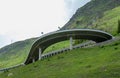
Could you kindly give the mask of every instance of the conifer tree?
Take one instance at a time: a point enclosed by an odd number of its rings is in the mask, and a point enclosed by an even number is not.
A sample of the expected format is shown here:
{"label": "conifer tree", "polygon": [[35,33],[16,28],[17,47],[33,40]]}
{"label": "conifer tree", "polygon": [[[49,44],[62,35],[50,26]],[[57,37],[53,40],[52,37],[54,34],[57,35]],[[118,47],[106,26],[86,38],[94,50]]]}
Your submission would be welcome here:
{"label": "conifer tree", "polygon": [[118,20],[118,32],[116,33],[120,33],[120,20]]}

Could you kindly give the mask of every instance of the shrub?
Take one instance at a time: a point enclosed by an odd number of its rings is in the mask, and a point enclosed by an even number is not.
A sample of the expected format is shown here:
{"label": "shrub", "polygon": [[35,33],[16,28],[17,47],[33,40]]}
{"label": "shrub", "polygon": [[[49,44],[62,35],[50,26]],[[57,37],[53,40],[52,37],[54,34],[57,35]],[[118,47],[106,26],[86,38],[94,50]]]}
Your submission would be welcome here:
{"label": "shrub", "polygon": [[116,47],[113,49],[117,50],[119,48]]}

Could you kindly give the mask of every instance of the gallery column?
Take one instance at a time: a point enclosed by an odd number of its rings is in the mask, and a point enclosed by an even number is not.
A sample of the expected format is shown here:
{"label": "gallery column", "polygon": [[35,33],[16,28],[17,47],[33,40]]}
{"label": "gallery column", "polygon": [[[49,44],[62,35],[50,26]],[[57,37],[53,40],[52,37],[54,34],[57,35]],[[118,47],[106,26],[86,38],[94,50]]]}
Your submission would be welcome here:
{"label": "gallery column", "polygon": [[39,60],[41,60],[41,55],[42,57],[41,53],[42,51],[40,47],[39,49]]}
{"label": "gallery column", "polygon": [[74,38],[70,37],[70,50],[74,49],[73,48],[73,39]]}

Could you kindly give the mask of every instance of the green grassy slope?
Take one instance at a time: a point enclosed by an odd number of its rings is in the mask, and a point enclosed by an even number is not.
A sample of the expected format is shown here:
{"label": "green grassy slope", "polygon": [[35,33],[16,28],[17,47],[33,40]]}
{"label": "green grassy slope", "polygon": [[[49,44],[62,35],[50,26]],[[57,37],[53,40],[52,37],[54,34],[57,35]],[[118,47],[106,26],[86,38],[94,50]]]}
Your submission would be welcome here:
{"label": "green grassy slope", "polygon": [[[22,41],[20,41],[4,47],[0,49],[0,68],[4,68],[13,66],[19,64],[24,63],[24,61],[25,61],[27,57],[31,47],[33,43],[37,38],[31,38],[33,39],[29,39]],[[63,42],[59,42],[57,43],[52,45],[46,49],[44,53],[47,53],[51,51],[57,50],[63,48],[65,48],[69,46],[69,41],[61,41]]]}
{"label": "green grassy slope", "polygon": [[31,46],[36,39],[37,38],[32,38],[34,39],[30,39],[22,41],[16,42],[10,45],[4,47],[0,49],[0,68],[3,68],[13,66],[24,62],[24,61],[27,57],[28,54],[31,47]]}
{"label": "green grassy slope", "polygon": [[44,52],[44,54],[52,51],[59,50],[60,49],[69,47],[70,43],[69,45],[69,40],[65,40],[67,41],[62,41],[54,44],[47,48]]}
{"label": "green grassy slope", "polygon": [[[62,29],[66,29],[81,28],[87,28],[98,29],[107,31],[115,35],[117,31],[116,30],[117,26],[116,22],[117,24],[118,19],[114,17],[119,17],[119,9],[112,10],[115,8],[119,7],[120,5],[120,0],[92,0],[84,6],[78,9],[71,19],[70,20]],[[107,18],[107,14],[109,15]],[[104,26],[101,24],[105,24]]]}
{"label": "green grassy slope", "polygon": [[[68,52],[70,53],[65,53],[52,57],[51,58],[36,62],[36,63],[28,65],[29,66],[22,67],[15,69],[11,70],[8,72],[2,73],[0,74],[0,78],[25,78],[120,78],[120,48],[120,44],[115,43],[108,46],[103,47],[99,47],[84,49],[78,49]],[[119,4],[120,6],[120,0],[92,0],[92,1],[88,3],[88,4],[77,10],[76,14],[72,17],[68,23],[63,27],[63,29],[76,28],[87,28],[98,29],[106,31],[111,33],[116,36],[118,20],[120,19],[119,13],[120,15],[120,9]],[[14,43],[8,46],[6,46],[0,49],[0,68],[3,68],[13,66],[17,64],[23,63],[27,57],[27,56],[32,44],[36,39],[37,38],[33,39],[29,39],[27,40]],[[45,52],[47,52],[65,47],[69,46],[69,42],[67,41],[63,42],[61,42],[53,45],[46,50]],[[9,77],[7,76],[12,73],[13,74]]]}
{"label": "green grassy slope", "polygon": [[1,73],[0,76],[2,78],[37,78],[120,78],[120,41],[118,41],[109,45],[98,47],[91,48],[79,49],[73,50],[67,53],[60,54],[41,61],[38,61],[32,64],[22,67],[21,67],[14,69],[10,70],[7,72]]}
{"label": "green grassy slope", "polygon": [[[76,14],[72,16],[74,17],[72,18],[71,19],[63,28],[65,27],[66,28],[87,28],[98,29],[106,31],[111,33],[115,35],[117,31],[117,22],[120,17],[119,15],[120,11],[120,7],[118,7],[120,4],[120,0],[93,0],[81,8],[77,10]],[[36,38],[34,39],[30,39],[23,41],[17,42],[8,46],[6,46],[0,49],[0,68],[8,67],[11,66],[22,63],[23,61],[24,63],[25,58],[27,58],[28,53],[32,44],[36,39]],[[47,49],[46,52],[48,52],[55,49],[55,50],[57,49],[62,48],[69,45],[67,41],[66,43],[65,41],[65,46],[62,46],[64,43],[63,41],[61,44],[57,44],[56,46],[56,44]],[[92,19],[92,24],[91,22]]]}
{"label": "green grassy slope", "polygon": [[107,11],[104,13],[104,17],[103,17],[94,23],[93,22],[93,26],[90,28],[92,28],[95,29],[93,28],[103,30],[107,32],[109,32],[115,35],[116,33],[117,35],[118,25],[118,21],[120,18],[120,14],[119,16],[120,11],[120,7],[117,7],[109,11]]}

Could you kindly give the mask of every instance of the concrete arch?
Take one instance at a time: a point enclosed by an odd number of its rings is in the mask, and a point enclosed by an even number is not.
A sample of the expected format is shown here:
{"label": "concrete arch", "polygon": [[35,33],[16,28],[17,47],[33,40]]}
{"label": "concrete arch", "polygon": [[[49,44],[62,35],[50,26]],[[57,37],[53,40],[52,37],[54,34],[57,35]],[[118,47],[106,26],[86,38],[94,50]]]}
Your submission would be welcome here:
{"label": "concrete arch", "polygon": [[73,39],[83,39],[92,40],[96,42],[97,43],[112,39],[114,37],[108,33],[98,30],[88,29],[71,29],[69,30],[65,30],[57,31],[46,34],[42,36],[37,40],[34,42],[30,50],[28,57],[25,62],[25,64],[28,64],[33,62],[39,60],[41,56],[40,54],[43,53],[46,48],[55,43],[66,40],[69,40],[71,36]]}

